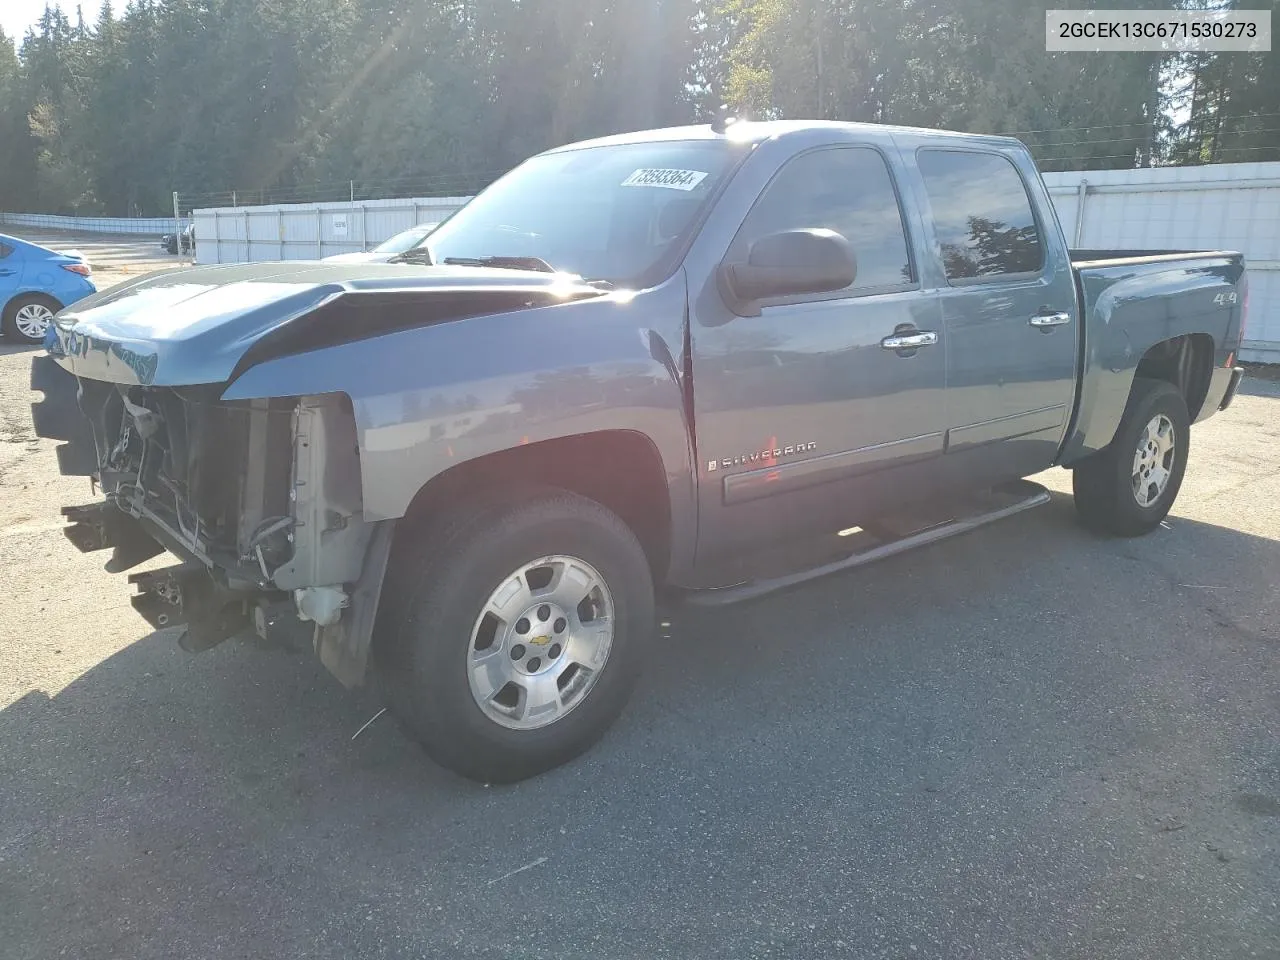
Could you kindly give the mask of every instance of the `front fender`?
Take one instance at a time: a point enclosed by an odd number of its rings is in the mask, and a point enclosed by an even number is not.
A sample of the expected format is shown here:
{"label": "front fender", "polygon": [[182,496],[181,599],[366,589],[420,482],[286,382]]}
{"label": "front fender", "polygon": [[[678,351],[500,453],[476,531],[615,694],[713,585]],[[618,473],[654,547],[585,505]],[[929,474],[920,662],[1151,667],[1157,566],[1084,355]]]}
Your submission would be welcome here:
{"label": "front fender", "polygon": [[269,360],[247,370],[227,387],[223,399],[238,400],[342,392],[350,398],[355,419],[365,519],[376,520],[402,517],[419,490],[434,477],[463,462],[521,445],[606,430],[630,430],[647,436],[661,457],[668,482],[673,529],[693,529],[695,515],[691,448],[681,381],[686,300],[682,273],[667,283],[638,295],[622,294],[416,328]]}

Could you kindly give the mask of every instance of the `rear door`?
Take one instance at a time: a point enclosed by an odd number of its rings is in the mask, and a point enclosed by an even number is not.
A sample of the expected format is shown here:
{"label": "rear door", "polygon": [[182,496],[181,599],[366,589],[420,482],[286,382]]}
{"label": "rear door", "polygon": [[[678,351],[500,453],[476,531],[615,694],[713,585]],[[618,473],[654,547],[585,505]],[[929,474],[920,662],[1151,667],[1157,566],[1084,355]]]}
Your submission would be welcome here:
{"label": "rear door", "polygon": [[[873,146],[850,143],[813,148],[786,159],[755,199],[721,257],[728,262],[743,261],[752,242],[781,231],[811,228],[833,229],[851,242],[859,265],[854,283],[839,292],[762,300],[758,316],[736,316],[716,294],[698,299],[692,326],[695,415],[699,475],[701,559],[778,538],[835,531],[904,497],[914,480],[930,476],[928,463],[942,458],[944,350],[936,295],[921,289],[889,155]],[[915,335],[923,346],[894,348],[895,339]]]}
{"label": "rear door", "polygon": [[[21,259],[15,255],[15,248],[0,240],[0,294],[16,289],[21,279],[22,269]],[[0,296],[0,307],[2,307],[4,298]]]}
{"label": "rear door", "polygon": [[1062,441],[1074,397],[1080,323],[1071,268],[1055,218],[1037,216],[1050,202],[1033,170],[1020,170],[1013,154],[993,149],[922,147],[915,154],[942,276],[941,295],[947,353],[946,434],[949,466],[964,483],[1028,476],[1051,465]]}

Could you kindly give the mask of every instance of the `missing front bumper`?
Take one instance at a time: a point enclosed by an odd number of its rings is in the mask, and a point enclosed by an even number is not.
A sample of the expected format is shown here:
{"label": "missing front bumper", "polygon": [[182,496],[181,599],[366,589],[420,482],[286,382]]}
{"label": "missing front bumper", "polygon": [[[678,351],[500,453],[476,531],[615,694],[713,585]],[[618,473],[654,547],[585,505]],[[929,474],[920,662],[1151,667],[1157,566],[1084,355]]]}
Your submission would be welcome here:
{"label": "missing front bumper", "polygon": [[246,593],[229,589],[211,577],[208,570],[197,564],[179,564],[172,567],[130,575],[129,581],[138,591],[131,599],[132,606],[154,630],[185,627],[178,644],[185,650],[194,653],[210,649],[228,639],[251,630],[266,641],[298,649],[310,645],[314,626],[299,619],[289,598],[279,595]]}

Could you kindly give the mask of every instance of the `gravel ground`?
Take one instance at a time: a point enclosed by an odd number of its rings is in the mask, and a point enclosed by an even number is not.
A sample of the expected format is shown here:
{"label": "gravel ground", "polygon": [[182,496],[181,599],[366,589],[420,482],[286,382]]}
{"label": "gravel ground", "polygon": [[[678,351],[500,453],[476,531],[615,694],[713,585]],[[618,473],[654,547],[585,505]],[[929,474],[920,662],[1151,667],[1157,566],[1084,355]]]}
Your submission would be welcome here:
{"label": "gravel ground", "polygon": [[592,754],[517,787],[483,788],[432,767],[386,716],[352,739],[381,706],[371,692],[346,692],[309,658],[237,639],[195,658],[177,649],[173,632],[149,633],[128,605],[125,579],[101,572],[103,555],[79,555],[59,533],[58,506],[91,500],[86,481],[58,477],[51,443],[34,438],[29,422],[28,349],[0,348],[0,569],[7,577],[0,624],[0,957],[19,958],[398,957],[519,958],[1157,958],[1280,957],[1280,384],[1248,382],[1232,410],[1197,428],[1187,482],[1166,528],[1133,542],[1094,537],[1075,525],[1065,472],[1039,477],[1056,492],[1051,505],[967,536],[733,610],[674,614],[632,707]]}

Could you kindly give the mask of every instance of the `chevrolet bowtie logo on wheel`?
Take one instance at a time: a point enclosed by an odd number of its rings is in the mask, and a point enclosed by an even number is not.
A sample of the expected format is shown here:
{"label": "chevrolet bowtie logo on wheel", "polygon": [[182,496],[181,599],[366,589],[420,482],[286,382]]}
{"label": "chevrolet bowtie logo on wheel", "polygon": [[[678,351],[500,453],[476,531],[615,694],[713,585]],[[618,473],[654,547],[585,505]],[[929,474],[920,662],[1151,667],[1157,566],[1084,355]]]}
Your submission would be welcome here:
{"label": "chevrolet bowtie logo on wheel", "polygon": [[817,447],[817,442],[808,442],[803,444],[781,446],[731,458],[727,458],[719,460],[709,460],[707,464],[708,472],[714,472],[721,469],[726,469],[736,466],[750,465],[768,466],[771,462],[809,452],[815,451]]}

